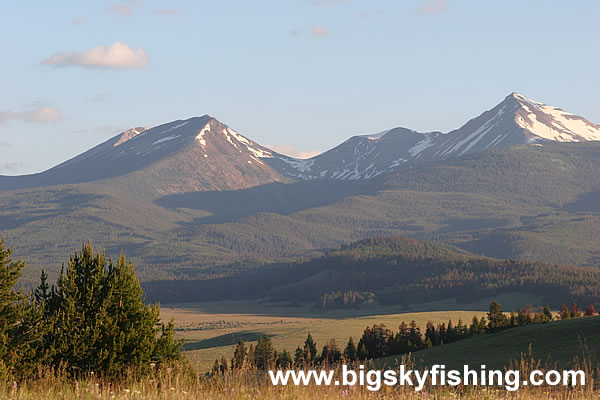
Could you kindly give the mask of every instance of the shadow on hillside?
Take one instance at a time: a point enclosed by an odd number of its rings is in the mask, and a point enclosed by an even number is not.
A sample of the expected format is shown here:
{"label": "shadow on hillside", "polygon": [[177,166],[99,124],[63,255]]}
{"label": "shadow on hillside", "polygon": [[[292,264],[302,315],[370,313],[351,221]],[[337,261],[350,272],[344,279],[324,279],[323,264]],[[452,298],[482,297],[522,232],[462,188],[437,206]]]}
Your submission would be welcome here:
{"label": "shadow on hillside", "polygon": [[219,347],[234,345],[238,343],[241,340],[248,342],[258,341],[263,336],[273,337],[275,335],[268,335],[264,332],[246,331],[241,331],[222,335],[207,339],[202,340],[195,342],[186,342],[183,347],[183,351],[188,351]]}
{"label": "shadow on hillside", "polygon": [[230,222],[262,212],[267,212],[285,215],[306,209],[328,205],[338,201],[348,196],[360,194],[370,194],[364,192],[362,184],[355,182],[333,181],[315,181],[313,182],[302,182],[286,184],[282,183],[273,183],[236,191],[204,191],[165,196],[157,200],[157,204],[167,208],[184,208],[209,211],[212,215],[196,219],[194,223],[208,224]]}
{"label": "shadow on hillside", "polygon": [[569,212],[600,212],[600,191],[596,191],[594,192],[590,192],[580,196],[576,201],[564,205],[563,210]]}
{"label": "shadow on hillside", "polygon": [[67,190],[44,190],[32,193],[28,192],[20,193],[1,204],[3,215],[0,215],[0,227],[4,230],[15,229],[32,222],[59,217],[88,206],[103,197],[99,195],[82,193],[74,193]]}

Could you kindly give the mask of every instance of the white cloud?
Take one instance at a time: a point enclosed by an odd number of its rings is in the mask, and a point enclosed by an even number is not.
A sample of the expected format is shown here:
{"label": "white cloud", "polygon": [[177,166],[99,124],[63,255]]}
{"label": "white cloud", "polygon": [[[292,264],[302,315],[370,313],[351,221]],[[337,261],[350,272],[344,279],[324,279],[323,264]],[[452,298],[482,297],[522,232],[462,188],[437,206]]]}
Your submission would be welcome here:
{"label": "white cloud", "polygon": [[288,144],[277,144],[273,145],[267,145],[266,147],[275,151],[281,154],[296,158],[302,159],[306,159],[311,158],[321,153],[322,152],[317,150],[303,151],[299,151],[295,146]]}
{"label": "white cloud", "polygon": [[141,68],[147,65],[148,61],[148,56],[143,48],[139,48],[134,50],[124,43],[116,42],[107,47],[103,46],[99,46],[83,51],[60,52],[42,61],[42,64],[59,67],[72,66],[79,66],[87,68],[98,68],[121,69]]}
{"label": "white cloud", "polygon": [[311,31],[312,36],[316,37],[320,37],[329,35],[331,33],[330,32],[327,27],[323,26],[314,26]]}
{"label": "white cloud", "polygon": [[112,4],[108,6],[107,10],[109,13],[121,16],[131,16],[133,12],[131,8],[127,6],[120,4]]}
{"label": "white cloud", "polygon": [[418,15],[422,16],[427,15],[444,13],[446,10],[446,0],[425,0],[425,5],[418,10]]}
{"label": "white cloud", "polygon": [[0,124],[12,121],[20,121],[34,123],[49,123],[58,121],[63,118],[61,111],[56,108],[50,107],[37,107],[30,110],[16,112],[8,110],[0,110]]}

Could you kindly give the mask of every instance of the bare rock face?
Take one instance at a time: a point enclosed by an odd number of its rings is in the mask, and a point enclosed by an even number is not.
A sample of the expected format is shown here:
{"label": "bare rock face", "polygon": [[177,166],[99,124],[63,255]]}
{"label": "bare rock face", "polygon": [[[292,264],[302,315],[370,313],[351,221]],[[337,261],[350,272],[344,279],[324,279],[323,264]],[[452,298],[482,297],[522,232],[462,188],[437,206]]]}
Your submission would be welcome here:
{"label": "bare rock face", "polygon": [[142,127],[135,127],[137,128],[132,128],[127,130],[121,134],[119,139],[113,146],[115,147],[131,139],[146,130],[146,128]]}

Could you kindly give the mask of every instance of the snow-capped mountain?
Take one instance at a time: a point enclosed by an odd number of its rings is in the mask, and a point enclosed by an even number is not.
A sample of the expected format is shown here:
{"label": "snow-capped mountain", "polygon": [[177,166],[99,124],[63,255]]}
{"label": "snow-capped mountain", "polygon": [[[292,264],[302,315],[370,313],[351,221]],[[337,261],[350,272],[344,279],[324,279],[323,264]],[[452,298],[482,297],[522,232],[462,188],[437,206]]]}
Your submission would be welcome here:
{"label": "snow-capped mountain", "polygon": [[460,128],[447,133],[435,132],[421,133],[403,128],[397,128],[374,135],[356,136],[351,138],[333,149],[307,160],[299,160],[286,157],[278,157],[268,160],[270,164],[287,176],[297,179],[311,180],[328,178],[345,180],[366,179],[388,172],[441,161],[489,149],[506,147],[549,140],[564,142],[572,142],[600,140],[600,126],[592,123],[582,117],[571,114],[561,109],[528,99],[517,93],[511,93],[501,103],[468,122]]}
{"label": "snow-capped mountain", "polygon": [[396,128],[373,135],[355,136],[336,147],[310,159],[296,159],[273,151],[239,134],[226,125],[207,115],[168,123],[149,129],[139,127],[130,129],[76,157],[39,174],[15,177],[0,177],[0,190],[106,180],[116,183],[123,189],[134,187],[152,196],[195,191],[218,190],[235,190],[277,182],[326,179],[347,180],[369,179],[382,174],[442,161],[489,149],[546,141],[571,142],[600,140],[600,126],[560,109],[528,99],[517,93],[511,93],[500,104],[469,121],[460,128],[447,133],[435,132],[420,133],[406,128]]}
{"label": "snow-capped mountain", "polygon": [[149,129],[141,128],[130,129],[79,155],[42,173],[16,177],[0,177],[0,189],[7,189],[77,183],[104,180],[117,181],[126,187],[131,185],[159,195],[199,190],[234,190],[274,182],[287,180],[263,161],[279,155],[241,135],[212,117],[206,115],[185,120],[178,120]]}
{"label": "snow-capped mountain", "polygon": [[414,165],[414,160],[419,158],[422,151],[427,148],[433,140],[441,134],[439,132],[421,133],[404,128],[396,128],[376,135],[354,136],[340,145],[328,151],[310,159],[300,160],[282,156],[268,160],[270,164],[287,176],[297,179],[307,180],[320,179],[337,179],[341,180],[366,179],[401,168]]}

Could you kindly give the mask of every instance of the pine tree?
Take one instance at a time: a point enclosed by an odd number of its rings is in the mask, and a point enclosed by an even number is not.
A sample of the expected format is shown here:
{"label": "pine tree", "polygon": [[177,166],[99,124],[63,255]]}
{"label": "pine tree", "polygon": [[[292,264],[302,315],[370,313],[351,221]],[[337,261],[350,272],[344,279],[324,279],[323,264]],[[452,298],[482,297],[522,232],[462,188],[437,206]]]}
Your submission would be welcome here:
{"label": "pine tree", "polygon": [[357,350],[352,337],[350,337],[346,347],[344,351],[344,356],[349,362],[353,362],[357,360],[358,358]]}
{"label": "pine tree", "polygon": [[553,316],[549,306],[547,305],[546,305],[543,310],[543,314],[544,314],[546,322],[547,321],[551,321],[553,318]]}
{"label": "pine tree", "polygon": [[34,299],[36,304],[42,306],[49,302],[51,298],[50,287],[47,281],[48,276],[46,272],[42,268],[40,279],[40,284],[34,291]]}
{"label": "pine tree", "polygon": [[501,305],[495,300],[493,300],[490,305],[488,315],[488,327],[491,332],[496,331],[506,327],[509,322],[507,317],[503,314]]}
{"label": "pine tree", "polygon": [[321,363],[331,365],[336,363],[341,360],[342,355],[337,346],[335,339],[331,339],[323,348],[320,359],[319,359]]}
{"label": "pine tree", "polygon": [[409,351],[416,351],[422,349],[424,346],[423,338],[420,329],[417,325],[415,320],[412,320],[409,325],[409,338],[410,344]]}
{"label": "pine tree", "polygon": [[298,346],[296,350],[295,349],[294,360],[294,366],[298,368],[303,366],[304,362],[304,353],[301,347]]}
{"label": "pine tree", "polygon": [[271,368],[274,361],[275,361],[274,354],[274,349],[271,341],[269,337],[265,335],[259,339],[254,352],[255,363],[257,368],[265,370]]}
{"label": "pine tree", "polygon": [[232,369],[241,369],[243,368],[246,361],[247,355],[247,350],[244,341],[240,339],[235,349],[234,354],[232,361]]}
{"label": "pine tree", "polygon": [[479,324],[479,330],[481,333],[482,334],[486,332],[487,328],[487,323],[485,317],[482,316],[480,319]]}
{"label": "pine tree", "polygon": [[276,367],[280,369],[287,369],[291,367],[293,361],[291,355],[288,351],[284,349],[281,353],[277,359],[276,363]]}
{"label": "pine tree", "polygon": [[480,335],[485,333],[485,329],[486,323],[484,319],[483,321],[483,327],[481,326],[480,321],[477,317],[478,316],[474,315],[470,326],[469,329],[469,335],[472,336]]}
{"label": "pine tree", "polygon": [[368,358],[368,352],[364,343],[361,344],[359,341],[359,345],[357,355],[360,360],[364,360]]}
{"label": "pine tree", "polygon": [[313,365],[317,358],[317,347],[310,333],[309,332],[306,341],[305,339],[304,350],[304,359],[307,365]]}
{"label": "pine tree", "polygon": [[23,376],[29,374],[41,361],[37,356],[37,343],[42,332],[41,317],[39,310],[30,303],[21,291],[16,291],[15,287],[25,265],[23,261],[12,261],[12,249],[4,249],[4,236],[0,241],[0,375],[9,374],[16,376]]}
{"label": "pine tree", "polygon": [[[56,287],[49,301],[45,302],[45,313],[52,322],[52,328],[43,341],[54,349],[52,365],[65,365],[73,373],[90,371],[110,377],[118,375],[128,368],[141,369],[148,369],[151,363],[160,364],[181,358],[181,344],[174,340],[174,325],[160,323],[158,306],[145,305],[141,287],[135,275],[133,264],[122,255],[116,264],[99,253],[95,254],[90,243],[84,245],[82,251],[71,257],[67,268],[62,270]],[[38,293],[42,296],[44,283],[42,280]]]}

